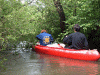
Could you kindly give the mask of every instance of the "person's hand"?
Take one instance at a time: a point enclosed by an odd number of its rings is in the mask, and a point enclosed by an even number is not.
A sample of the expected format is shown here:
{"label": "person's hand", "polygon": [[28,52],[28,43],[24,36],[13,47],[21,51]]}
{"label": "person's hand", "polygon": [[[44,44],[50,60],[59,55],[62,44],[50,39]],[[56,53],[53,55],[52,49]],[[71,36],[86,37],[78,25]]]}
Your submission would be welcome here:
{"label": "person's hand", "polygon": [[64,36],[67,37],[68,37],[68,35]]}
{"label": "person's hand", "polygon": [[64,38],[69,36],[67,35],[65,35]]}

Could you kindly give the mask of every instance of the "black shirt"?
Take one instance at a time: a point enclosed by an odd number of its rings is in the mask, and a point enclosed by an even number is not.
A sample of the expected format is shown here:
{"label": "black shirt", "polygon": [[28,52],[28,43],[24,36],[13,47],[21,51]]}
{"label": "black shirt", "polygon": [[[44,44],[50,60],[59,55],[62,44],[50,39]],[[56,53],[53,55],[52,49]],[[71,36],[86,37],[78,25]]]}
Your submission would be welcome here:
{"label": "black shirt", "polygon": [[90,49],[88,47],[88,43],[86,38],[85,35],[79,32],[76,32],[69,35],[69,36],[64,38],[63,41],[64,43],[71,44],[69,48],[74,49]]}

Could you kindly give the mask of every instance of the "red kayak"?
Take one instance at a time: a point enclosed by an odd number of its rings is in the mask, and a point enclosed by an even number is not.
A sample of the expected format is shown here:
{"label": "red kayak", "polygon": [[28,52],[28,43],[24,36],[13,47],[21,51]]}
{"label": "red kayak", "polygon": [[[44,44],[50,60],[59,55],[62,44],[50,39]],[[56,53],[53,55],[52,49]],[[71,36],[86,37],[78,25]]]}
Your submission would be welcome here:
{"label": "red kayak", "polygon": [[100,56],[98,51],[96,50],[82,50],[68,49],[63,48],[51,47],[39,45],[35,45],[37,46],[34,46],[34,50],[37,52],[51,55],[63,57],[75,59],[84,60],[95,61],[99,60]]}

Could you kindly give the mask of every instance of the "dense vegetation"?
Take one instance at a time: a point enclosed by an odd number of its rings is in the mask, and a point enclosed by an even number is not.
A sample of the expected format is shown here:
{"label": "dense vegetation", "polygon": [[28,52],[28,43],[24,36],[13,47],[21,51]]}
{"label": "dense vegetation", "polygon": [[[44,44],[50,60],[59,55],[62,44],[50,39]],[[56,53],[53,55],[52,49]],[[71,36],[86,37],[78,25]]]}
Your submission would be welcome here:
{"label": "dense vegetation", "polygon": [[[42,29],[46,29],[48,33],[52,34],[52,35],[55,41],[62,42],[64,35],[67,35],[74,32],[72,29],[73,26],[78,23],[81,27],[81,32],[85,34],[87,38],[89,43],[89,47],[92,49],[97,48],[95,49],[100,49],[100,28],[100,0],[39,0],[34,4],[32,4],[32,1],[28,2],[26,0],[25,4],[22,4],[20,0],[0,0],[0,45],[2,48],[1,50],[5,50],[13,48],[11,47],[16,47],[17,44],[21,41],[27,41],[27,43],[31,43],[35,44],[37,41],[38,40],[34,37],[38,34],[39,34]],[[61,15],[62,14],[64,15]]]}

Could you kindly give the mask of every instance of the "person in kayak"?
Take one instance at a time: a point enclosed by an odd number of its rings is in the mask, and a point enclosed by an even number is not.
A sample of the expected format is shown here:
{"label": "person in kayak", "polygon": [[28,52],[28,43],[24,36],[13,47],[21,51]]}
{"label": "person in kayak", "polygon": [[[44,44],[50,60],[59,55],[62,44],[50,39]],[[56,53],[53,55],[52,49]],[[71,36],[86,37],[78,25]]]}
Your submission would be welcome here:
{"label": "person in kayak", "polygon": [[63,40],[64,44],[69,44],[71,45],[69,47],[66,45],[65,48],[74,49],[89,49],[87,40],[85,35],[84,34],[79,32],[80,30],[80,26],[77,24],[75,24],[74,28],[74,32],[76,32],[69,35],[70,36],[65,36],[65,38]]}
{"label": "person in kayak", "polygon": [[49,44],[52,44],[50,43],[54,41],[52,35],[46,32],[48,31],[45,30],[41,30],[41,33],[35,37],[39,40],[40,44],[41,45],[45,46]]}

